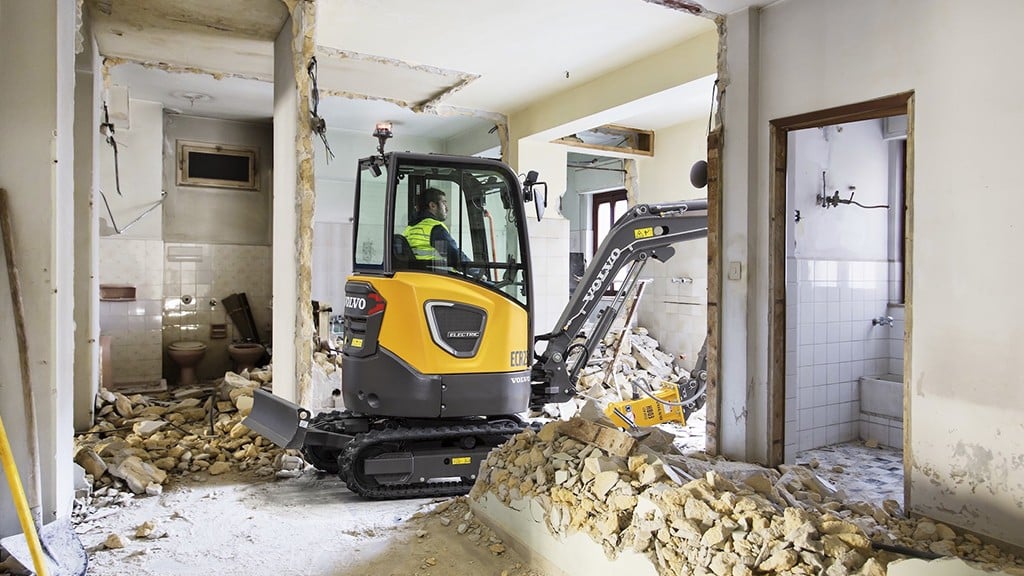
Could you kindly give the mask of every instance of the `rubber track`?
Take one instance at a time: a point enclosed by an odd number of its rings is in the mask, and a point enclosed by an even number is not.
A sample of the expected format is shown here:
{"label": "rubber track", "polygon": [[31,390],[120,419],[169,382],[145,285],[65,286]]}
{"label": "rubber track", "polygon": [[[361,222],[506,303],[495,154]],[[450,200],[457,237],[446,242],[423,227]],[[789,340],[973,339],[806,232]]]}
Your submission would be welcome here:
{"label": "rubber track", "polygon": [[341,476],[350,490],[364,497],[374,499],[391,499],[456,496],[468,493],[475,480],[368,486],[361,484],[354,473],[355,465],[363,451],[372,446],[383,443],[428,441],[449,438],[457,438],[469,435],[498,436],[510,437],[527,428],[525,424],[508,420],[501,421],[430,427],[380,429],[357,435],[346,449],[340,460]]}
{"label": "rubber track", "polygon": [[[318,469],[335,475],[339,470],[337,457],[341,450],[335,452],[323,449],[315,450],[304,445],[300,450],[305,460]],[[309,429],[327,429],[332,422],[343,418],[350,414],[347,410],[343,412],[335,410],[335,411],[320,413],[311,420],[309,425]]]}

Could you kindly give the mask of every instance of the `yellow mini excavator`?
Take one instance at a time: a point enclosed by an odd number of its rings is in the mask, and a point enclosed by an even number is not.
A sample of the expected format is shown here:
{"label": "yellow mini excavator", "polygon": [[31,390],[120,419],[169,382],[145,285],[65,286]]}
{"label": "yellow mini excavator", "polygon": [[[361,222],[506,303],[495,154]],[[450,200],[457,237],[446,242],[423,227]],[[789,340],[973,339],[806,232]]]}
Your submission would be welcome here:
{"label": "yellow mini excavator", "polygon": [[[464,495],[473,484],[480,463],[491,449],[528,427],[518,414],[550,402],[563,402],[574,396],[576,379],[617,314],[624,296],[601,314],[593,314],[612,283],[621,281],[620,296],[629,293],[648,259],[666,260],[674,254],[673,244],[707,236],[707,201],[700,200],[633,206],[609,231],[552,331],[532,339],[535,284],[524,203],[534,201],[540,219],[547,187],[532,171],[522,180],[503,162],[484,158],[383,151],[383,137],[377,155],[360,160],[356,182],[353,271],[346,284],[342,373],[344,410],[312,415],[307,409],[257,389],[254,408],[244,424],[283,447],[300,449],[307,460],[321,470],[339,474],[353,492],[372,499]],[[443,224],[461,253],[456,259],[443,254],[453,243],[433,244],[435,254],[410,244],[406,229],[414,223],[427,190],[443,191],[448,210]],[[542,352],[535,351],[537,341],[546,344]]]}

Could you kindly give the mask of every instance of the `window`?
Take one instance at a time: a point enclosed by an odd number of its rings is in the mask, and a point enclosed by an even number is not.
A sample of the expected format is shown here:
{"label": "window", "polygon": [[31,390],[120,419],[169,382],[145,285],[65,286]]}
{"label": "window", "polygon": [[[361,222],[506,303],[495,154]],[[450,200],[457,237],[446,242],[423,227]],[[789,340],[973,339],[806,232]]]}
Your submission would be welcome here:
{"label": "window", "polygon": [[[628,211],[629,207],[625,188],[592,195],[592,235],[591,254],[596,255],[600,246],[616,221]],[[613,294],[619,289],[622,280],[627,272],[627,269],[622,269],[614,282],[610,285],[608,295]]]}
{"label": "window", "polygon": [[177,157],[178,161],[177,184],[183,186],[229,188],[243,190],[258,190],[257,165],[257,148],[211,144],[178,140],[177,145]]}
{"label": "window", "polygon": [[607,192],[603,192],[593,195],[592,202],[593,241],[591,247],[591,254],[595,253],[616,220],[627,212],[628,206],[625,189],[620,189]]}

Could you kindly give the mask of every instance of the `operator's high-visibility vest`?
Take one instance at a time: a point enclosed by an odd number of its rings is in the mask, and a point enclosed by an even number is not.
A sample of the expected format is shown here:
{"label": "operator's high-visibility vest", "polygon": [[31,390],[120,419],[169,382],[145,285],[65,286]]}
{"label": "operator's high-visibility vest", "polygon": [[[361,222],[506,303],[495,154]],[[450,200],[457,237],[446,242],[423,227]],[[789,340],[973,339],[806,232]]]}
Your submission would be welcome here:
{"label": "operator's high-visibility vest", "polygon": [[447,228],[443,222],[427,216],[415,224],[411,225],[404,230],[404,235],[408,241],[410,248],[415,259],[420,260],[440,260],[441,256],[436,250],[431,242],[431,232],[434,227],[440,225],[447,232]]}

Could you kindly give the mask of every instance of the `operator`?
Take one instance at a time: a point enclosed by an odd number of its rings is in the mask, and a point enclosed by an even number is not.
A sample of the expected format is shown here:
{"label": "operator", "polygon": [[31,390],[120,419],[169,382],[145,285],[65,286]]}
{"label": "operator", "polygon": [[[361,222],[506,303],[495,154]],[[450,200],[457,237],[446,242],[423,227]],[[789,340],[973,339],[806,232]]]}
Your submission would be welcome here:
{"label": "operator", "polygon": [[462,269],[461,263],[469,262],[470,258],[462,252],[444,222],[448,214],[448,206],[445,192],[436,188],[427,188],[420,194],[417,215],[411,224],[402,233],[407,239],[414,258],[422,262],[442,262],[454,268]]}

